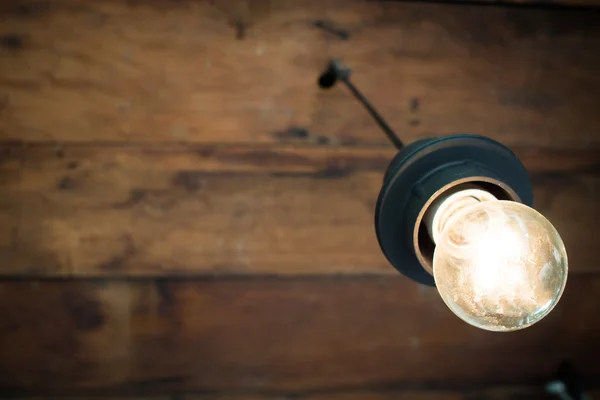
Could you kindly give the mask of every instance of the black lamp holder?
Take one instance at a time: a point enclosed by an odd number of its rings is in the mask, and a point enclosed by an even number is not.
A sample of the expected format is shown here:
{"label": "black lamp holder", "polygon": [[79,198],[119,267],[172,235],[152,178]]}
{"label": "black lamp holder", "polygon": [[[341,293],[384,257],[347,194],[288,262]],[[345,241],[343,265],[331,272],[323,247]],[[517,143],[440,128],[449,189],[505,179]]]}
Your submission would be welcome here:
{"label": "black lamp holder", "polygon": [[517,157],[510,149],[498,142],[483,136],[467,134],[456,134],[434,138],[420,139],[406,146],[366,98],[350,81],[350,70],[337,61],[330,61],[325,71],[319,76],[318,85],[327,90],[341,80],[361,103],[399,151],[386,170],[375,210],[375,228],[380,247],[389,261],[399,272],[422,284],[435,285],[432,269],[432,261],[435,245],[429,236],[424,221],[424,215],[433,201],[445,192],[465,184],[476,184],[502,200],[518,201],[529,206],[533,206],[533,191],[527,171]]}

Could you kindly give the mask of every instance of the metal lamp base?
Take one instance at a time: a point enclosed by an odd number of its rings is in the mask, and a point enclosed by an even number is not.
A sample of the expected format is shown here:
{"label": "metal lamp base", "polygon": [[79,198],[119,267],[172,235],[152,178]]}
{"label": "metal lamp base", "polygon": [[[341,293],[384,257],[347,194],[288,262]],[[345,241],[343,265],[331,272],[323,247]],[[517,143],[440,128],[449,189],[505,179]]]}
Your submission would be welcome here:
{"label": "metal lamp base", "polygon": [[531,206],[533,202],[533,193],[531,183],[527,172],[520,161],[512,151],[505,146],[489,138],[475,135],[454,135],[439,138],[419,140],[401,149],[391,162],[384,176],[384,182],[378,198],[375,214],[375,225],[378,241],[384,254],[392,265],[404,275],[422,284],[434,286],[432,263],[433,253],[435,246],[427,231],[423,219],[427,209],[435,199],[447,190],[466,183],[476,184],[490,192],[499,199],[515,201]]}

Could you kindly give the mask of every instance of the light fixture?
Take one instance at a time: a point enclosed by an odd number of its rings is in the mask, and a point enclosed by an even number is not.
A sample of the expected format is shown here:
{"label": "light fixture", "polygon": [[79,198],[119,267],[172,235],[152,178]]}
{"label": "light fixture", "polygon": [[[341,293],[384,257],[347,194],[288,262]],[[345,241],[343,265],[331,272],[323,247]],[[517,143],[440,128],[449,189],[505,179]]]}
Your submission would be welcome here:
{"label": "light fixture", "polygon": [[330,88],[337,82],[343,82],[368,111],[399,151],[386,170],[375,210],[375,229],[380,246],[387,259],[399,272],[421,284],[436,286],[444,302],[459,317],[471,325],[490,331],[512,331],[528,327],[545,317],[558,302],[566,285],[568,266],[566,250],[558,232],[546,218],[533,209],[533,192],[527,171],[513,152],[497,141],[479,135],[461,134],[419,140],[405,146],[399,138],[350,80],[350,70],[333,60],[319,79],[320,88]]}

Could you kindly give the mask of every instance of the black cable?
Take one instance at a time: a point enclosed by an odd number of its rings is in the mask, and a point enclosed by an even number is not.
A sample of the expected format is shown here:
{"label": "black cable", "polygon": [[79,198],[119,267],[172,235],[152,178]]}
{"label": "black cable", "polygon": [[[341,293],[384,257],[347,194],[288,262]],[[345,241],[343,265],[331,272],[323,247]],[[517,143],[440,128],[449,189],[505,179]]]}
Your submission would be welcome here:
{"label": "black cable", "polygon": [[329,88],[335,85],[336,81],[342,81],[348,88],[354,96],[367,110],[371,116],[384,132],[388,138],[394,145],[396,148],[400,149],[404,147],[404,145],[400,138],[395,133],[362,93],[354,86],[350,80],[350,70],[344,67],[336,61],[331,61],[328,66],[327,70],[319,77],[318,83],[321,88]]}

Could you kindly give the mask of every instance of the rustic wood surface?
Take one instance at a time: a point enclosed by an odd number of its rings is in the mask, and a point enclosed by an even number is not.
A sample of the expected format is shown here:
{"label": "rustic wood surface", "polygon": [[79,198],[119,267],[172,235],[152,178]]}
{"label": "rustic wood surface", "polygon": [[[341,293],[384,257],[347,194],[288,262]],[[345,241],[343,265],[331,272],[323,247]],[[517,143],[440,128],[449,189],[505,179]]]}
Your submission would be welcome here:
{"label": "rustic wood surface", "polygon": [[60,394],[90,391],[146,394],[182,391],[285,393],[309,393],[378,389],[473,388],[506,384],[543,384],[563,359],[572,359],[593,383],[600,378],[598,337],[600,333],[600,302],[580,300],[596,296],[600,287],[600,277],[571,276],[563,300],[546,319],[526,330],[504,334],[488,332],[466,325],[449,311],[434,288],[421,287],[401,277],[208,279],[201,281],[180,280],[88,282],[74,281],[0,282],[0,349],[0,392],[34,395],[38,392]]}
{"label": "rustic wood surface", "polygon": [[[0,0],[0,396],[31,395],[158,396],[151,400],[449,400],[546,399],[538,390],[563,359],[571,359],[594,388],[600,383],[600,281],[597,231],[600,175],[600,74],[600,13],[597,9],[527,8],[448,4],[331,0],[249,2],[245,1]],[[398,275],[380,253],[373,230],[373,211],[383,172],[395,152],[372,121],[343,87],[322,91],[316,85],[316,77],[330,58],[339,58],[353,68],[353,79],[406,141],[456,132],[479,133],[513,147],[531,173],[537,208],[557,226],[568,248],[571,272],[564,298],[546,320],[522,332],[498,334],[477,330],[460,321],[443,304],[435,289],[420,287]],[[598,0],[567,0],[559,4],[592,4]]]}
{"label": "rustic wood surface", "polygon": [[[510,386],[483,390],[459,391],[445,390],[441,391],[389,390],[365,391],[302,395],[292,394],[268,395],[241,395],[237,394],[227,395],[216,395],[178,394],[159,396],[121,396],[117,397],[111,396],[106,397],[98,396],[91,397],[83,396],[75,396],[61,397],[62,400],[286,400],[290,398],[302,400],[557,400],[556,396],[544,393],[542,389],[534,386],[530,387],[510,387]],[[49,400],[53,397],[26,397],[21,400]],[[594,391],[589,393],[592,399],[596,399],[600,392]]]}
{"label": "rustic wood surface", "polygon": [[[373,213],[384,170],[394,154],[394,150],[362,148],[233,147],[229,146],[151,145],[67,145],[58,147],[45,145],[0,146],[0,275],[118,276],[129,275],[145,276],[225,274],[397,274],[380,252],[373,226]],[[596,249],[597,236],[591,234],[597,225],[600,178],[597,173],[600,157],[600,150],[564,152],[529,149],[516,149],[532,176],[537,208],[553,222],[564,238],[569,254],[572,273],[598,272],[600,257]]]}
{"label": "rustic wood surface", "polygon": [[506,9],[486,6],[328,0],[260,2],[218,1],[211,2],[154,0],[145,2],[60,0],[3,2],[0,8],[0,110],[0,139],[24,141],[136,141],[224,143],[278,143],[389,144],[360,106],[342,87],[324,92],[315,87],[316,77],[329,58],[340,58],[356,71],[353,78],[407,142],[427,136],[463,132],[483,134],[512,145],[550,146],[558,148],[584,148],[600,145],[598,104],[600,80],[596,67],[600,62],[600,13],[592,10]]}
{"label": "rustic wood surface", "polygon": [[[441,391],[366,391],[354,393],[349,393],[299,396],[295,395],[179,395],[154,396],[100,397],[96,396],[92,397],[78,396],[61,397],[62,400],[286,400],[290,398],[302,400],[556,400],[556,396],[544,393],[540,389],[530,388],[503,388],[497,391],[483,391],[463,392]],[[53,397],[26,397],[21,400],[51,400]],[[596,392],[591,396],[597,396]]]}

